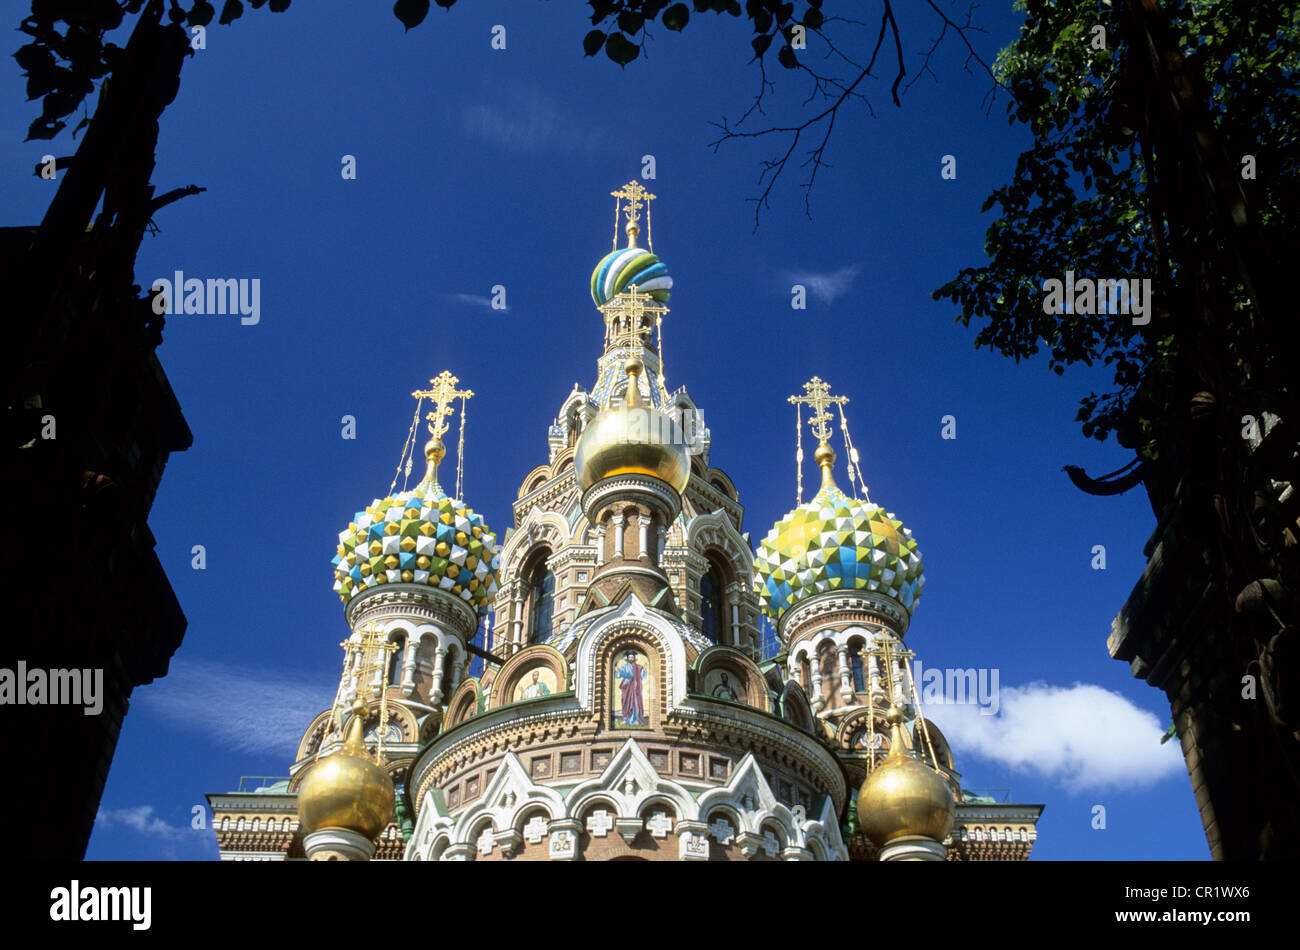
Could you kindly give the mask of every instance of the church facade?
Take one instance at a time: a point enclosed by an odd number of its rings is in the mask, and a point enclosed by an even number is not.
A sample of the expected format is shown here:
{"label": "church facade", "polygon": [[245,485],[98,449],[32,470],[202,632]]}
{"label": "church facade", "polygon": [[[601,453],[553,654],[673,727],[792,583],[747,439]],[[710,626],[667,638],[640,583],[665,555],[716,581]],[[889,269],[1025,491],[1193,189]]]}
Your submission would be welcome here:
{"label": "church facade", "polygon": [[[754,551],[736,485],[710,458],[710,434],[686,388],[668,390],[662,368],[662,325],[673,281],[640,230],[652,196],[634,181],[613,193],[626,240],[596,265],[590,291],[606,327],[592,388],[568,393],[546,435],[546,460],[523,476],[507,530],[499,538],[465,502],[444,493],[438,472],[455,403],[472,397],[448,371],[412,395],[430,405],[425,477],[412,489],[377,499],[355,515],[339,538],[334,580],[350,631],[336,702],[307,726],[286,780],[210,797],[222,859],[577,860],[1024,860],[1030,855],[1042,806],[1000,802],[965,792],[943,732],[922,714],[905,639],[924,581],[920,552],[901,520],[853,492],[857,457],[840,414],[848,494],[837,485],[833,411],[847,401],[814,376],[790,402],[807,409],[822,481],[817,492],[775,525]],[[763,617],[774,623],[777,643],[763,643]]]}

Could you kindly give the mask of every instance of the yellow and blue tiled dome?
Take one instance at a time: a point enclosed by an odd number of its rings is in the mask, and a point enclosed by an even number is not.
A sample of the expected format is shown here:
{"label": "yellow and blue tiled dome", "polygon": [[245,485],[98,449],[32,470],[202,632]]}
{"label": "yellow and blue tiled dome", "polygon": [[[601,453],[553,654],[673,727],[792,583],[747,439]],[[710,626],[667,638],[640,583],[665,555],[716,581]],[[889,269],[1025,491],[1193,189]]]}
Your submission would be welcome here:
{"label": "yellow and blue tiled dome", "polygon": [[426,477],[415,489],[374,501],[340,533],[335,565],[335,590],[346,604],[365,590],[391,583],[414,583],[442,589],[468,602],[481,614],[486,614],[497,589],[497,571],[500,565],[495,537],[480,515],[444,493],[434,480]]}
{"label": "yellow and blue tiled dome", "polygon": [[668,303],[673,282],[665,266],[656,255],[646,250],[633,246],[612,251],[603,258],[593,272],[591,280],[591,297],[598,306],[606,304],[631,284],[635,284],[639,292],[646,294],[661,303]]}
{"label": "yellow and blue tiled dome", "polygon": [[924,578],[921,557],[911,533],[898,519],[871,503],[848,497],[828,479],[813,499],[797,507],[777,523],[761,543],[755,561],[755,586],[764,614],[778,621],[786,612],[812,595],[835,590],[864,590],[892,598],[912,614],[920,596]]}

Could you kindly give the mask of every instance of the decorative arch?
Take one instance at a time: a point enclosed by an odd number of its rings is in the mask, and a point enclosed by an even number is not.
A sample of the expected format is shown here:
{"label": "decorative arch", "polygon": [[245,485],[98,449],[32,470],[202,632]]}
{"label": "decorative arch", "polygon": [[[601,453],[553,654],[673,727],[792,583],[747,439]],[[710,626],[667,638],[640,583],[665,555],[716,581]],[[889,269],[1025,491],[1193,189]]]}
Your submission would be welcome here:
{"label": "decorative arch", "polygon": [[[530,701],[559,693],[568,692],[571,688],[568,664],[562,655],[552,647],[541,644],[534,644],[516,653],[503,664],[493,682],[491,705],[492,709],[522,701]],[[524,696],[518,695],[521,691],[529,691],[534,672],[539,674],[535,680],[544,687],[544,692],[536,691],[537,695]]]}
{"label": "decorative arch", "polygon": [[713,699],[742,703],[765,712],[771,711],[766,683],[758,667],[743,653],[734,647],[718,645],[708,648],[699,655],[693,664],[695,692]]}
{"label": "decorative arch", "polygon": [[[955,771],[955,762],[949,742],[934,721],[925,718],[926,731],[933,746],[937,765],[950,771]],[[922,738],[920,744],[924,757],[924,743]],[[915,728],[920,729],[919,719]]]}
{"label": "decorative arch", "polygon": [[332,712],[332,710],[325,710],[317,715],[308,726],[300,742],[295,755],[295,762],[300,762],[312,756],[319,750],[324,738]]}
{"label": "decorative arch", "polygon": [[732,479],[722,469],[710,467],[703,476],[709,484],[732,501],[738,500],[738,492]]}
{"label": "decorative arch", "polygon": [[448,705],[448,712],[446,718],[446,728],[450,728],[478,714],[482,704],[482,697],[480,680],[476,677],[470,677],[462,682],[453,695]]}
{"label": "decorative arch", "polygon": [[486,826],[490,824],[500,844],[510,845],[510,836],[517,835],[516,825],[525,813],[541,809],[551,819],[563,816],[566,811],[563,797],[553,789],[533,783],[513,751],[507,753],[496,773],[481,796],[456,819],[454,836],[457,841],[473,844]]}
{"label": "decorative arch", "polygon": [[576,451],[576,439],[557,454],[556,457],[549,467],[549,476],[553,478],[572,468]]}
{"label": "decorative arch", "polygon": [[517,497],[522,498],[541,487],[551,476],[550,465],[540,465],[528,473],[522,481]]}
{"label": "decorative arch", "polygon": [[684,699],[687,670],[686,647],[681,637],[661,616],[651,614],[637,597],[626,598],[615,612],[601,616],[587,627],[579,637],[574,665],[575,687],[582,707],[593,711],[606,723],[610,723],[611,683],[614,670],[612,660],[620,642],[640,640],[658,656],[658,667],[655,671],[657,696],[651,725],[661,722],[668,709]]}
{"label": "decorative arch", "polygon": [[806,693],[798,682],[790,680],[786,684],[781,694],[780,701],[780,707],[782,718],[812,735],[817,735],[814,716]]}

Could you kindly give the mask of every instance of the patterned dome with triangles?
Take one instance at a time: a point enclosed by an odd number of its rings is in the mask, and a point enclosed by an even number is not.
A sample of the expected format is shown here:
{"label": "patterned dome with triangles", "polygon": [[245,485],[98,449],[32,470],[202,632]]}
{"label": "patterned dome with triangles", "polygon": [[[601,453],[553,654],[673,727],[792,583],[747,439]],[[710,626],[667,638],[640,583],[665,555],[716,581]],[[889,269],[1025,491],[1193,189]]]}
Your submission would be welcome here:
{"label": "patterned dome with triangles", "polygon": [[832,483],[824,486],[811,500],[795,508],[774,526],[760,545],[755,562],[755,586],[764,614],[778,621],[790,608],[818,593],[839,590],[864,590],[892,598],[911,614],[919,598],[924,580],[921,556],[910,530],[891,514],[871,503],[850,498]]}

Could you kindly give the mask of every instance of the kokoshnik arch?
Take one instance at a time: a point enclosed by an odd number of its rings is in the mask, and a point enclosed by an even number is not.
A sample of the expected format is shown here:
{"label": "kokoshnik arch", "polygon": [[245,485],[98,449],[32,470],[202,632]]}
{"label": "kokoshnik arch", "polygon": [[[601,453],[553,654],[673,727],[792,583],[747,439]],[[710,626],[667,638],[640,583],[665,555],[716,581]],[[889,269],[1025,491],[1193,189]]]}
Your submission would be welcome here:
{"label": "kokoshnik arch", "polygon": [[[350,630],[336,701],[307,726],[287,779],[210,797],[222,859],[591,860],[1022,860],[1028,858],[1042,806],[997,802],[964,791],[944,734],[920,709],[904,638],[923,590],[923,566],[916,542],[900,520],[869,500],[842,408],[846,400],[815,375],[790,401],[809,412],[821,487],[774,526],[754,553],[742,528],[743,509],[732,480],[710,461],[711,436],[685,387],[670,392],[664,375],[662,326],[674,282],[650,243],[650,194],[635,180],[616,191],[614,247],[594,269],[589,289],[606,328],[593,388],[569,392],[547,434],[547,459],[524,476],[503,538],[438,480],[452,415],[474,394],[447,371],[413,394],[419,402],[401,462],[409,478],[420,412],[429,401],[425,475],[416,486],[373,501],[340,532],[334,584]],[[838,407],[850,493],[836,484],[832,415]],[[778,646],[762,654],[761,616],[775,623]],[[468,675],[475,654],[484,658],[480,676]],[[472,642],[484,621],[484,647]]]}

